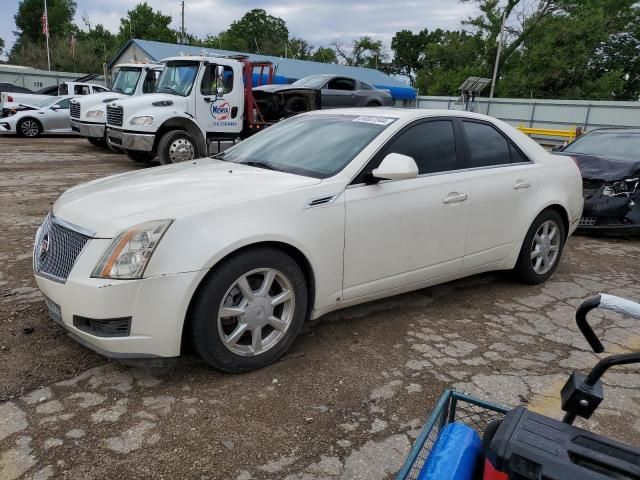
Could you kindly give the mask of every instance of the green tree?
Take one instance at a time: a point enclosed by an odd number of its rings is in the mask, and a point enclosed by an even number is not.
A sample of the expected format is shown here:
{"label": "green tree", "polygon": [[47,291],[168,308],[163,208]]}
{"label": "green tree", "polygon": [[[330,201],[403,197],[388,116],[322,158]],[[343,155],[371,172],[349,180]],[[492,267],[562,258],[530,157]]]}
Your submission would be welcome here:
{"label": "green tree", "polygon": [[283,19],[270,15],[264,9],[253,9],[245,14],[241,19],[232,22],[228,30],[219,34],[216,40],[219,45],[215,47],[250,53],[258,53],[268,55],[284,56],[286,43],[289,39],[289,32]]}
{"label": "green tree", "polygon": [[381,40],[374,40],[368,36],[363,36],[353,42],[351,46],[347,47],[337,42],[332,45],[338,58],[347,65],[361,67],[372,68],[377,69],[383,66],[388,56],[385,51]]}
{"label": "green tree", "polygon": [[[42,0],[21,0],[18,7],[18,11],[14,17],[15,23],[17,29],[16,33],[18,37],[16,44],[18,44],[28,41],[43,43],[45,38],[42,32],[42,18],[44,10],[44,5]],[[68,36],[77,29],[73,23],[73,19],[76,9],[76,3],[72,0],[47,0],[47,7],[48,21],[50,37],[63,37]]]}
{"label": "green tree", "polygon": [[5,41],[0,36],[0,55],[2,55],[4,51]]}
{"label": "green tree", "polygon": [[176,43],[177,39],[176,32],[169,27],[173,18],[169,15],[165,15],[160,11],[154,11],[152,7],[145,1],[136,5],[132,10],[128,11],[126,17],[121,18],[118,36],[120,42],[123,43],[130,38],[134,38],[172,43]]}
{"label": "green tree", "polygon": [[285,53],[288,58],[293,58],[297,59],[306,60],[310,58],[313,47],[309,45],[306,41],[301,38],[293,37],[288,40],[287,50],[286,48]]}
{"label": "green tree", "polygon": [[308,59],[316,62],[327,63],[337,63],[338,59],[337,60],[336,52],[334,49],[327,47],[318,47]]}
{"label": "green tree", "polygon": [[425,29],[416,34],[408,30],[403,30],[396,33],[392,39],[391,44],[391,48],[393,52],[393,59],[392,64],[394,72],[408,77],[412,86],[415,84],[415,75],[420,68],[424,59],[424,53],[428,39],[428,31]]}

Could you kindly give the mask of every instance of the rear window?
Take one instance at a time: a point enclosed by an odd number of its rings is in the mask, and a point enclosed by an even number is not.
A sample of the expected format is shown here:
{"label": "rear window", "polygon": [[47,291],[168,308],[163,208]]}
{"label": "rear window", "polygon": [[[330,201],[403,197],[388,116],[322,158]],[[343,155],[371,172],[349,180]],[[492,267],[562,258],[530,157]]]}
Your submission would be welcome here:
{"label": "rear window", "polygon": [[589,155],[613,157],[634,160],[640,160],[640,131],[636,132],[627,132],[619,131],[615,132],[595,131],[579,138],[565,148],[564,152]]}

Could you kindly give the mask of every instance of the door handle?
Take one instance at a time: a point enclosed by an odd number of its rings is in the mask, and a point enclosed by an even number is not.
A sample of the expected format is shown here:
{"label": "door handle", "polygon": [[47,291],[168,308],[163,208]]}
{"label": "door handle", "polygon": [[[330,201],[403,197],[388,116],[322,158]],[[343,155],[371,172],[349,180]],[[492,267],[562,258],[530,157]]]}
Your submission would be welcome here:
{"label": "door handle", "polygon": [[459,203],[467,200],[468,198],[467,194],[454,192],[449,194],[447,194],[449,195],[442,200],[444,204],[446,204]]}
{"label": "door handle", "polygon": [[516,190],[520,190],[529,188],[531,186],[530,182],[529,182],[522,180],[517,180],[513,187]]}

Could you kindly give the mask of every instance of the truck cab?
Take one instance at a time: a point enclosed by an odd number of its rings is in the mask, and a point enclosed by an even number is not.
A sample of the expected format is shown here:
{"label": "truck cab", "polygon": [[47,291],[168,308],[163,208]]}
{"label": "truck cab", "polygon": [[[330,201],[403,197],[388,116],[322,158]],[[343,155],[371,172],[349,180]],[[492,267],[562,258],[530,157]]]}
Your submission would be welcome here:
{"label": "truck cab", "polygon": [[107,140],[111,146],[123,149],[128,156],[137,161],[147,162],[158,156],[161,163],[171,163],[200,157],[218,151],[264,126],[252,96],[252,86],[271,82],[273,77],[273,65],[269,62],[253,62],[243,57],[181,56],[163,59],[164,69],[159,79],[156,93],[132,98],[123,98],[107,103],[106,109],[107,125]]}
{"label": "truck cab", "polygon": [[155,92],[162,69],[162,65],[145,63],[125,63],[116,66],[116,72],[111,91],[96,93],[72,100],[70,106],[70,124],[73,131],[87,138],[89,142],[97,146],[105,146],[106,104],[120,98],[126,98]]}

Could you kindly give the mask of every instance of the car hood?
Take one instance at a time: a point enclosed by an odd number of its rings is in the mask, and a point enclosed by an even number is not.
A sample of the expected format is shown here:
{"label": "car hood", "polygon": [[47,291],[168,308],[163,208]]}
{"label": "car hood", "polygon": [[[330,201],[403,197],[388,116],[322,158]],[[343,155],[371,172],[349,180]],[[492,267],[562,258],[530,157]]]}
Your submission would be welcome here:
{"label": "car hood", "polygon": [[53,209],[54,216],[93,232],[100,238],[110,238],[123,229],[148,221],[162,219],[175,219],[195,213],[231,205],[317,184],[321,181],[314,178],[274,171],[206,158],[194,161],[153,168],[111,176],[74,187],[66,191],[55,203]]}
{"label": "car hood", "polygon": [[631,177],[640,176],[640,160],[579,154],[567,152],[568,153],[560,152],[564,155],[569,155],[577,160],[583,179],[606,181],[604,182],[623,180]]}

